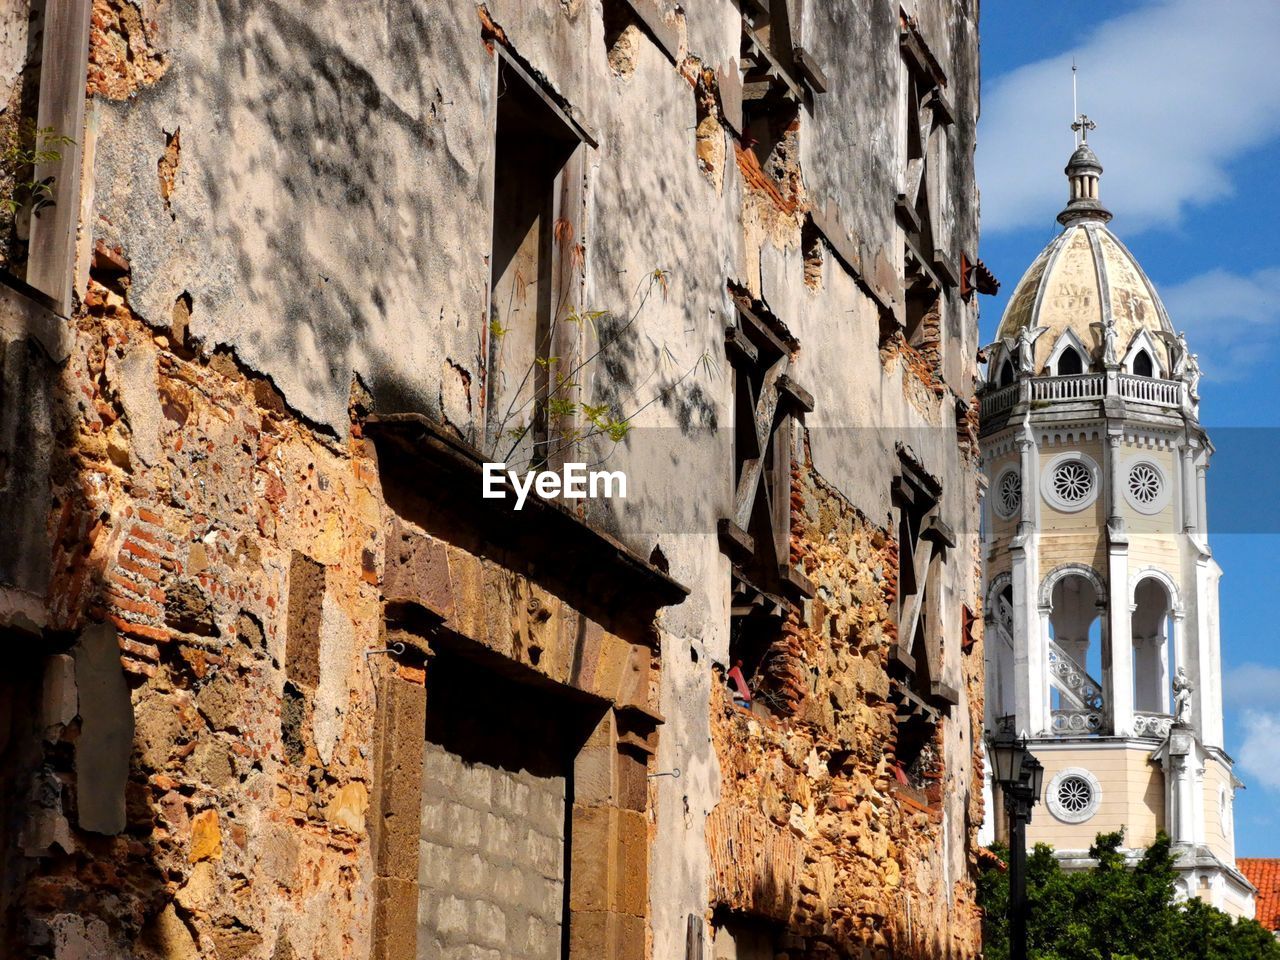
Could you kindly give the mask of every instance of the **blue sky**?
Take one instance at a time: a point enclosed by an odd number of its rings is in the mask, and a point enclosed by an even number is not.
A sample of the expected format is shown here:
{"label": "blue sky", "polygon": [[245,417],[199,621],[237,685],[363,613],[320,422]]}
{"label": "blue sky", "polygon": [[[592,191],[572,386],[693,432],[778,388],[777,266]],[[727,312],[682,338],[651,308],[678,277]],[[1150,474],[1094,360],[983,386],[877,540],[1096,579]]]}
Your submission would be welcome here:
{"label": "blue sky", "polygon": [[1276,373],[1280,356],[1280,244],[1275,243],[1280,194],[1272,185],[1280,170],[1280,76],[1272,61],[1280,45],[1280,4],[1270,0],[1153,0],[1142,2],[982,0],[983,112],[979,128],[978,169],[983,214],[982,257],[1002,283],[1001,296],[982,299],[983,342],[991,340],[1008,296],[1031,259],[1059,229],[1053,218],[1067,198],[1062,168],[1074,145],[1071,130],[1071,59],[1079,65],[1080,108],[1099,124],[1089,138],[1105,169],[1100,196],[1115,216],[1112,226],[1161,291],[1176,328],[1185,331],[1205,370],[1200,413],[1217,450],[1209,475],[1211,544],[1224,572],[1221,591],[1227,746],[1248,789],[1239,792],[1236,810],[1237,853],[1242,856],[1280,856],[1280,652],[1276,645],[1276,602],[1280,597],[1280,404]]}

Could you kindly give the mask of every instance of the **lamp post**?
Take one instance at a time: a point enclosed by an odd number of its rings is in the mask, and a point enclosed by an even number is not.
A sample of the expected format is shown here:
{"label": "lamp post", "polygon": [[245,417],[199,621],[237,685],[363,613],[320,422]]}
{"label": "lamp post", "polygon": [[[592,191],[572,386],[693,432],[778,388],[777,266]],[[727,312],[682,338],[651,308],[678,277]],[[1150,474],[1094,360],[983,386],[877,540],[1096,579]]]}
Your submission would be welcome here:
{"label": "lamp post", "polygon": [[1010,884],[1009,907],[1010,937],[1010,960],[1027,960],[1026,836],[1026,825],[1030,822],[1032,808],[1039,798],[1044,776],[1043,765],[1028,751],[1026,735],[1016,736],[1007,732],[1002,732],[988,740],[995,781],[1000,784],[1010,827]]}

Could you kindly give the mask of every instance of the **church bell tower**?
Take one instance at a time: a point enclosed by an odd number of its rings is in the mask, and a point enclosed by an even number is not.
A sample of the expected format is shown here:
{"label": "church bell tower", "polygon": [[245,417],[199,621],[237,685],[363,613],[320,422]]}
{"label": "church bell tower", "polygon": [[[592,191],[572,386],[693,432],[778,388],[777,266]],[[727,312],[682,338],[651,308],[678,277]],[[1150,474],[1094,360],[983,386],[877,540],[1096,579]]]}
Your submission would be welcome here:
{"label": "church bell tower", "polygon": [[1224,748],[1217,584],[1221,574],[1207,539],[1205,484],[1212,445],[1199,419],[1199,364],[1140,265],[1108,227],[1112,217],[1098,195],[1102,166],[1086,139],[1092,123],[1082,116],[1074,127],[1082,134],[1066,167],[1070,200],[1057,218],[1064,228],[1035,259],[1011,295],[994,343],[987,347],[988,379],[980,392],[983,463],[988,485],[984,517],[987,729],[1024,733],[1045,769],[1044,797],[1028,830],[1028,843],[1049,842],[1067,867],[1084,865],[1095,835],[1124,828],[1125,847],[1137,855],[1163,829],[1174,841],[1182,891],[1235,914],[1253,916],[1253,888],[1236,868],[1231,807],[1238,782]]}

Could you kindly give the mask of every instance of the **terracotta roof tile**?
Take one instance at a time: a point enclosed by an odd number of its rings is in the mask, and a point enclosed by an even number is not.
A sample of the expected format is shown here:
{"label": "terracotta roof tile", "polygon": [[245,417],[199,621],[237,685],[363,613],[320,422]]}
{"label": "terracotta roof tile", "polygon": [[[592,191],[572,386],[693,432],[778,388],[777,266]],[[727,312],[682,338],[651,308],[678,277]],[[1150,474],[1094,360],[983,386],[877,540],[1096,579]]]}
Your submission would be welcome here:
{"label": "terracotta roof tile", "polygon": [[1256,919],[1270,930],[1280,930],[1280,858],[1238,858],[1237,867],[1257,889],[1256,900]]}

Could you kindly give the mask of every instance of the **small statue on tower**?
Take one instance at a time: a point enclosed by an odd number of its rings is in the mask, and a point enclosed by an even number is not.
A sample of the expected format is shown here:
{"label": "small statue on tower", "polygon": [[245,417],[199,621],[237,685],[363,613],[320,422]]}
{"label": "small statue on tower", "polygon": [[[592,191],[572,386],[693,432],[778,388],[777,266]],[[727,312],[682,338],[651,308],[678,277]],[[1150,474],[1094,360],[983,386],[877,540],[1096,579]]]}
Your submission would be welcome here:
{"label": "small statue on tower", "polygon": [[1114,318],[1108,318],[1104,324],[1103,336],[1104,342],[1104,363],[1109,366],[1119,363],[1116,351],[1116,341],[1117,333]]}
{"label": "small statue on tower", "polygon": [[1178,666],[1173,683],[1174,697],[1173,711],[1175,724],[1185,725],[1190,723],[1191,702],[1194,685],[1187,675],[1184,667]]}

